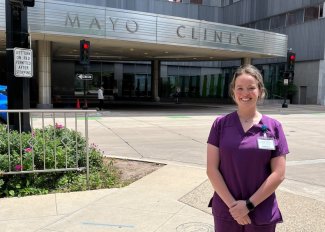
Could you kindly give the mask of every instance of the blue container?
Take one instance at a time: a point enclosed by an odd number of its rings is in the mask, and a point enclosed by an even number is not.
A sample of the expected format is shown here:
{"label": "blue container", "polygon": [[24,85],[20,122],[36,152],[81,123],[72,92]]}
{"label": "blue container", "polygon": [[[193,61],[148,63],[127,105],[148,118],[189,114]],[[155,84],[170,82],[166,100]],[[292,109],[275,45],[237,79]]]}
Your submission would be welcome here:
{"label": "blue container", "polygon": [[[1,110],[6,109],[4,110],[8,109],[8,103],[7,90],[7,86],[4,85],[0,85],[0,108]],[[4,120],[5,121],[7,121],[7,113],[3,112],[0,112],[0,118]]]}

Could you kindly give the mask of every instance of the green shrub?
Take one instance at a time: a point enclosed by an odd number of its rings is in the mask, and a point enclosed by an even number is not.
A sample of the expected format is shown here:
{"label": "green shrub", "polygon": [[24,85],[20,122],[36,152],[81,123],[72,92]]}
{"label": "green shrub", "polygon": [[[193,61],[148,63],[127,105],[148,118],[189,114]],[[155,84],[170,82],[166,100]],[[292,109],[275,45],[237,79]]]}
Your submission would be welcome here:
{"label": "green shrub", "polygon": [[[0,197],[27,196],[27,195],[44,194],[55,192],[79,191],[87,189],[87,185],[86,170],[61,171],[57,171],[37,173],[27,173],[4,175],[1,176],[1,172],[17,171],[16,172],[26,171],[86,167],[86,140],[80,133],[57,124],[54,126],[49,126],[43,129],[36,129],[31,133],[21,133],[14,131],[8,132],[5,125],[0,125]],[[118,183],[118,177],[117,172],[111,163],[107,166],[103,161],[103,154],[94,143],[89,146],[89,161],[90,165],[89,188],[94,189],[115,187]],[[10,148],[10,161],[8,153],[8,143]]]}

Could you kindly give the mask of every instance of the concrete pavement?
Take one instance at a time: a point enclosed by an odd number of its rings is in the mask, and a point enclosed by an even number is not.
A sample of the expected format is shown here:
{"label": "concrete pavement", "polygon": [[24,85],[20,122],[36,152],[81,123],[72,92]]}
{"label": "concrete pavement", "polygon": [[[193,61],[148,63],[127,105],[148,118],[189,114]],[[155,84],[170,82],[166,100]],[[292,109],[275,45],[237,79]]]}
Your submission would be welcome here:
{"label": "concrete pavement", "polygon": [[200,210],[195,209],[179,201],[179,199],[199,185],[206,177],[203,169],[180,166],[168,165],[155,172],[124,188],[118,189],[111,189],[69,193],[61,194],[54,194],[21,198],[5,199],[1,199],[0,219],[0,231],[38,231],[42,232],[49,231],[138,231],[140,232],[149,231],[175,231],[176,228],[190,222],[198,222],[201,224],[207,224],[211,229],[211,216]]}
{"label": "concrete pavement", "polygon": [[[111,189],[19,198],[0,199],[0,232],[17,231],[108,231],[175,232],[213,231],[213,220],[210,210],[206,206],[213,192],[205,174],[205,157],[206,139],[211,125],[216,116],[234,110],[234,106],[196,105],[186,105],[178,106],[165,104],[160,107],[124,108],[113,108],[107,111],[98,112],[91,117],[89,124],[90,139],[97,144],[107,155],[140,160],[149,160],[168,164],[157,171],[122,189]],[[278,106],[260,106],[261,111],[278,119],[282,122],[288,140],[291,153],[288,155],[287,178],[277,192],[285,223],[279,225],[277,231],[284,232],[308,231],[319,232],[325,231],[325,142],[325,108],[320,106],[291,106],[287,109],[283,109]]]}

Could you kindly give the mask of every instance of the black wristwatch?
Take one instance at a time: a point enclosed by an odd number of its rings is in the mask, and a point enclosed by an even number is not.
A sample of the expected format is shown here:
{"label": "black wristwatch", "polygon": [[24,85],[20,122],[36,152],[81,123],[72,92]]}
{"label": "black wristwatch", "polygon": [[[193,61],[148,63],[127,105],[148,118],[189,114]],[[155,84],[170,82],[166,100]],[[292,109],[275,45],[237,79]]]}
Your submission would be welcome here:
{"label": "black wristwatch", "polygon": [[248,199],[246,201],[246,206],[249,211],[250,212],[254,210],[255,208],[254,204]]}

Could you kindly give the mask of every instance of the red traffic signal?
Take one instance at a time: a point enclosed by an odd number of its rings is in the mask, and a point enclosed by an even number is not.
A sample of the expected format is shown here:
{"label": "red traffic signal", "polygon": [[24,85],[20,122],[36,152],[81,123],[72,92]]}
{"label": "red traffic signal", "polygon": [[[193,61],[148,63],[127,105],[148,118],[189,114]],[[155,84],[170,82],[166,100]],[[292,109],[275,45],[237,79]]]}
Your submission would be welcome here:
{"label": "red traffic signal", "polygon": [[294,52],[290,51],[288,51],[287,56],[287,71],[294,71],[294,67],[295,63],[296,55]]}
{"label": "red traffic signal", "polygon": [[84,43],[83,46],[84,49],[89,49],[89,44],[88,43]]}
{"label": "red traffic signal", "polygon": [[80,40],[80,64],[87,65],[89,64],[90,60],[90,41],[82,40]]}

